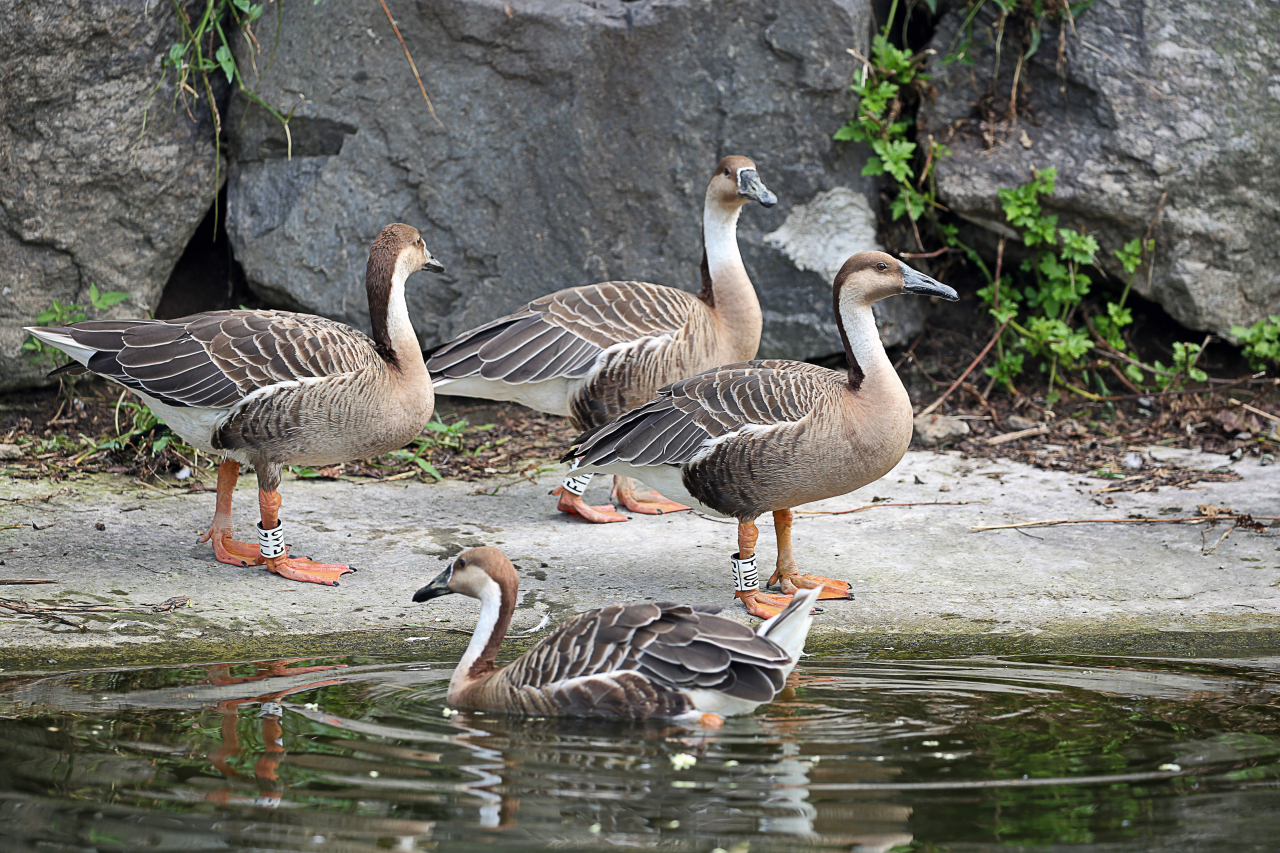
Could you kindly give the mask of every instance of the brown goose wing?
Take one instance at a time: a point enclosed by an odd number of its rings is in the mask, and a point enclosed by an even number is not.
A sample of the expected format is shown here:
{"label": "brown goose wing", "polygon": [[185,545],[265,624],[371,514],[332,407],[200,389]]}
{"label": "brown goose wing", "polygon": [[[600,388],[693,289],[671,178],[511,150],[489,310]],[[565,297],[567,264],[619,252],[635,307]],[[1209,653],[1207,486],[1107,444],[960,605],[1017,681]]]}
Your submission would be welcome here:
{"label": "brown goose wing", "polygon": [[562,290],[531,302],[525,309],[476,328],[427,353],[427,366],[434,381],[475,376],[516,384],[542,381],[557,377],[578,378],[586,375],[604,351],[615,345],[671,335],[683,328],[700,303],[695,296],[673,288],[633,281],[615,281]]}
{"label": "brown goose wing", "polygon": [[198,314],[173,320],[88,321],[52,330],[71,337],[76,343],[97,351],[88,359],[88,369],[167,404],[180,407],[227,408],[259,389],[285,382],[349,372],[372,364],[378,357],[371,341],[353,328],[319,317],[272,311],[221,311]]}
{"label": "brown goose wing", "polygon": [[587,432],[577,440],[575,448],[561,461],[574,461],[581,468],[621,461],[636,465],[682,464],[694,458],[710,441],[753,427],[770,427],[800,421],[822,401],[838,391],[845,379],[840,373],[809,364],[779,360],[760,360],[723,366],[664,387],[656,399],[621,416],[611,424]]}
{"label": "brown goose wing", "polygon": [[781,686],[791,661],[782,647],[736,622],[672,602],[612,606],[578,615],[498,674],[506,688],[518,694],[533,691],[547,694],[560,713],[588,716],[664,717],[684,713],[693,707],[683,690],[708,689],[750,701],[768,702]]}

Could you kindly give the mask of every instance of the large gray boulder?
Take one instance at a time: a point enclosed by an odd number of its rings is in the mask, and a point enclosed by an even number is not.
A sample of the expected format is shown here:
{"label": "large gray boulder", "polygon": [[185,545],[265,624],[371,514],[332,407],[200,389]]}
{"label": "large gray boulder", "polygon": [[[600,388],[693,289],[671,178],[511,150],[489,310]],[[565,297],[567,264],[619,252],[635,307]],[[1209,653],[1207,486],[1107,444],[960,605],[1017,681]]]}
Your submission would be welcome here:
{"label": "large gray boulder", "polygon": [[[868,0],[746,0],[730,3],[695,0],[426,0],[391,5],[440,120],[432,118],[380,4],[286,4],[275,64],[251,87],[282,112],[294,111],[288,140],[278,120],[242,100],[228,125],[235,151],[229,186],[229,235],[252,288],[267,301],[368,326],[363,277],[368,244],[385,223],[401,220],[418,226],[450,274],[411,282],[410,308],[423,345],[432,345],[555,289],[619,277],[698,289],[703,192],[719,157],[733,152],[751,156],[780,202],[773,210],[750,205],[740,219],[740,244],[765,308],[763,356],[809,357],[839,350],[830,299],[831,273],[850,252],[874,246],[873,184],[860,175],[864,154],[835,148],[830,135],[845,121],[852,46],[865,50],[871,21]],[[896,344],[920,327],[920,306],[904,299],[887,302],[885,333]],[[239,44],[240,65],[252,78],[250,44]],[[269,24],[259,26],[259,41],[269,46],[275,35]]]}
{"label": "large gray boulder", "polygon": [[[88,304],[88,287],[129,292],[131,299],[115,307],[110,316],[139,315],[156,306],[175,263],[212,202],[215,193],[213,128],[203,99],[192,107],[196,122],[173,103],[173,75],[157,90],[161,56],[178,37],[174,8],[170,2],[139,3],[134,0],[3,0],[0,4],[0,391],[36,382],[50,366],[34,364],[20,349],[27,335],[21,330],[54,301]],[[143,135],[143,110],[153,93]]]}
{"label": "large gray boulder", "polygon": [[[1155,0],[1145,3],[1099,0],[1066,29],[1063,76],[1057,70],[1059,27],[1047,24],[1040,48],[1020,73],[1029,87],[1018,98],[1035,109],[1007,133],[997,130],[995,150],[983,150],[981,120],[973,116],[978,86],[992,80],[994,51],[984,37],[969,49],[975,67],[957,63],[935,70],[938,97],[922,114],[922,129],[947,143],[954,153],[937,166],[939,192],[944,205],[979,224],[1003,223],[996,190],[1026,182],[1032,168],[1057,167],[1057,191],[1045,209],[1061,214],[1061,225],[1088,229],[1103,246],[1099,259],[1112,274],[1121,274],[1112,250],[1145,233],[1164,195],[1152,279],[1140,275],[1134,289],[1164,306],[1180,323],[1225,334],[1233,323],[1247,324],[1280,309],[1280,123],[1280,5],[1246,0]],[[962,5],[943,18],[932,43],[940,54],[947,52],[967,11]],[[1005,40],[998,96],[1007,101],[1020,46],[1012,35]],[[992,26],[991,3],[977,17],[978,33]]]}

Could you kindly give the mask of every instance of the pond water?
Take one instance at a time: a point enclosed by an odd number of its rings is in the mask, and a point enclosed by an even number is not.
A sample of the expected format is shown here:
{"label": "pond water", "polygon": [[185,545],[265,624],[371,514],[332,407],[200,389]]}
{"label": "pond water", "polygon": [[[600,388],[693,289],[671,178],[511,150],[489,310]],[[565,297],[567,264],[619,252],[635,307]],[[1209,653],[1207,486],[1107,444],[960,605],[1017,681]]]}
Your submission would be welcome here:
{"label": "pond water", "polygon": [[445,710],[444,695],[451,664],[340,658],[15,676],[0,681],[0,851],[383,850],[516,851],[558,850],[767,851],[783,850],[922,851],[1049,850],[1150,851],[1276,851],[1280,841],[1280,660],[1180,661],[1091,657],[1030,657],[911,661],[811,656],[804,661],[780,699],[715,731],[649,724],[511,718]]}

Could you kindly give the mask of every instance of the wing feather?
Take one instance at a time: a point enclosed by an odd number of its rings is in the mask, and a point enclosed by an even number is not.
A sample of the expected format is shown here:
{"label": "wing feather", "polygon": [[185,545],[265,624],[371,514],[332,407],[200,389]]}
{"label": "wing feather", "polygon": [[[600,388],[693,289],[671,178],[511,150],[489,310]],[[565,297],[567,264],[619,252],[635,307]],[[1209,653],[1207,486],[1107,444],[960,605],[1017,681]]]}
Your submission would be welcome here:
{"label": "wing feather", "polygon": [[577,378],[586,375],[603,353],[611,347],[655,337],[671,336],[686,326],[691,316],[705,307],[692,295],[676,289],[641,282],[617,281],[567,289],[536,299],[520,311],[466,332],[429,353],[427,364],[433,379],[458,378],[477,375],[513,383],[540,381],[558,377]]}
{"label": "wing feather", "polygon": [[173,320],[90,321],[56,329],[81,345],[96,351],[89,359],[89,369],[172,406],[229,407],[255,391],[278,383],[356,370],[381,361],[369,339],[354,329],[323,318],[286,312],[240,311],[207,312]]}
{"label": "wing feather", "polygon": [[614,423],[584,433],[563,461],[575,461],[580,469],[624,460],[635,465],[683,464],[694,458],[708,442],[751,426],[775,426],[801,421],[822,399],[840,391],[845,380],[842,374],[809,364],[778,360],[766,360],[727,365],[672,384],[662,389],[656,399],[619,417]]}

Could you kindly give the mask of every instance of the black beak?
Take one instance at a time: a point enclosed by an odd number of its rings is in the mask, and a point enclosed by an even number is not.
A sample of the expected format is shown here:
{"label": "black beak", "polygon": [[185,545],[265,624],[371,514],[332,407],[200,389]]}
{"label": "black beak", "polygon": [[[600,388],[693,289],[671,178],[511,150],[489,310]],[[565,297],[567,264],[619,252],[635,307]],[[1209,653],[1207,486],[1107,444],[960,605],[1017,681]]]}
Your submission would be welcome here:
{"label": "black beak", "polygon": [[756,170],[752,169],[739,169],[738,174],[738,189],[739,195],[756,201],[766,207],[771,207],[777,203],[777,196],[767,189],[760,179]]}
{"label": "black beak", "polygon": [[936,296],[951,301],[958,301],[958,294],[954,289],[922,273],[899,261],[901,266],[904,280],[904,292],[921,295]]}
{"label": "black beak", "polygon": [[453,569],[452,564],[427,585],[417,591],[413,596],[413,602],[420,603],[435,598],[453,593],[453,590],[449,589],[448,584],[451,578]]}
{"label": "black beak", "polygon": [[428,256],[423,266],[423,269],[435,273],[445,273],[445,266],[432,256]]}

